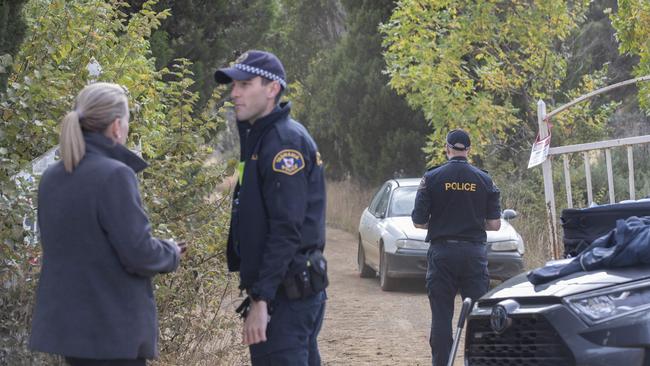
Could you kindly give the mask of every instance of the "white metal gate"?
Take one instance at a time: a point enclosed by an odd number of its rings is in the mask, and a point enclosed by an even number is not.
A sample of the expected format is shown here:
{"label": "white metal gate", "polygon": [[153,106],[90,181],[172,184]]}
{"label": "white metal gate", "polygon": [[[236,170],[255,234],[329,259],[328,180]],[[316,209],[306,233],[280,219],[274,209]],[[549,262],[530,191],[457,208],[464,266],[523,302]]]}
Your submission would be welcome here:
{"label": "white metal gate", "polygon": [[[589,152],[596,150],[605,150],[609,198],[610,203],[615,203],[614,182],[611,155],[612,149],[625,147],[627,149],[628,179],[630,199],[635,200],[635,189],[633,155],[633,145],[650,143],[650,135],[633,137],[549,148],[548,157],[542,164],[544,184],[544,190],[550,241],[546,251],[549,258],[558,259],[563,256],[563,247],[560,243],[558,232],[558,224],[553,183],[552,160],[554,156],[561,156],[563,160],[563,168],[568,208],[573,208],[573,202],[568,154],[581,153],[584,161],[588,207],[593,201],[591,169],[588,156]],[[546,114],[546,104],[541,99],[538,103],[538,123],[540,140],[549,136],[548,123],[552,117],[577,104],[598,95],[626,85],[650,80],[650,75],[625,81],[605,87],[584,95]]]}

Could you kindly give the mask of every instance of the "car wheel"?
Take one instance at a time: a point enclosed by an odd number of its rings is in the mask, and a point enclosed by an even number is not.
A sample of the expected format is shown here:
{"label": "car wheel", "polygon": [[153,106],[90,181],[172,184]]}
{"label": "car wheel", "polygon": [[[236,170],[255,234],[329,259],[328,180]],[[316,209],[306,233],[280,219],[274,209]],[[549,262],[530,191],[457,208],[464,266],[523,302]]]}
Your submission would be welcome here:
{"label": "car wheel", "polygon": [[394,290],[397,286],[397,280],[393,278],[388,277],[389,260],[382,246],[380,252],[380,275],[379,273],[380,281],[380,286],[383,291],[390,291]]}
{"label": "car wheel", "polygon": [[365,254],[364,250],[362,246],[361,238],[359,235],[358,250],[358,255],[357,259],[358,265],[358,270],[361,278],[371,278],[376,276],[376,272],[372,268],[366,264],[365,258]]}

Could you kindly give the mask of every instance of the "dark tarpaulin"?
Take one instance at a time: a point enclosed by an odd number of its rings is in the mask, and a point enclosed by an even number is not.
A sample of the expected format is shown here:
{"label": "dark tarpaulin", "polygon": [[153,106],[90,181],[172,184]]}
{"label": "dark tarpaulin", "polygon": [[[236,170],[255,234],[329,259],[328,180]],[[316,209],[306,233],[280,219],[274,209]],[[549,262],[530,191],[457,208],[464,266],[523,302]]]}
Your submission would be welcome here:
{"label": "dark tarpaulin", "polygon": [[544,266],[531,271],[527,275],[528,280],[535,285],[542,284],[573,273],[583,271],[589,271],[598,269],[628,267],[646,264],[650,264],[650,216],[639,217],[633,216],[623,220],[617,220],[615,229],[597,239],[578,256],[569,262],[564,261]]}

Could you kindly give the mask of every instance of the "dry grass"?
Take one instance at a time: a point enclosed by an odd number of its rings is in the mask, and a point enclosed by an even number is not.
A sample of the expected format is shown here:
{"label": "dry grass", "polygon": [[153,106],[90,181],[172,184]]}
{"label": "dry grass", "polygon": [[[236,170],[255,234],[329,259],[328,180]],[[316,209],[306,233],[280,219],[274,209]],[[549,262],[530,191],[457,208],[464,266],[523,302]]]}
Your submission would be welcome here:
{"label": "dry grass", "polygon": [[528,215],[520,215],[512,224],[522,237],[524,241],[526,251],[524,257],[525,266],[527,270],[533,269],[541,266],[550,259],[547,254],[548,252],[547,246],[548,240],[548,230],[546,222],[538,217],[531,217]]}
{"label": "dry grass", "polygon": [[332,181],[327,183],[327,225],[336,228],[349,232],[356,235],[358,231],[359,220],[363,211],[368,205],[373,195],[376,191],[378,187],[363,187],[348,179],[341,181]]}
{"label": "dry grass", "polygon": [[184,318],[193,320],[189,321],[179,321],[175,330],[161,329],[164,336],[166,332],[180,331],[184,337],[181,344],[176,344],[174,339],[167,339],[167,343],[162,345],[160,359],[150,364],[154,366],[188,365],[203,366],[234,366],[245,365],[249,363],[248,348],[241,343],[241,336],[242,322],[235,310],[242,300],[238,295],[239,291],[236,285],[238,280],[236,275],[229,274],[222,280],[217,280],[217,285],[213,289],[214,298],[206,302],[204,297],[197,296],[198,305],[187,309],[193,314],[184,314]]}
{"label": "dry grass", "polygon": [[[503,210],[509,208],[514,209],[518,212],[518,216],[511,223],[524,240],[525,250],[524,258],[525,268],[528,270],[543,266],[545,262],[551,259],[549,256],[549,235],[546,212],[540,207],[544,207],[535,199],[531,199],[530,193],[520,191],[520,187],[512,186],[506,191],[502,190],[502,200],[501,205]],[[539,200],[543,200],[543,197],[538,197]]]}

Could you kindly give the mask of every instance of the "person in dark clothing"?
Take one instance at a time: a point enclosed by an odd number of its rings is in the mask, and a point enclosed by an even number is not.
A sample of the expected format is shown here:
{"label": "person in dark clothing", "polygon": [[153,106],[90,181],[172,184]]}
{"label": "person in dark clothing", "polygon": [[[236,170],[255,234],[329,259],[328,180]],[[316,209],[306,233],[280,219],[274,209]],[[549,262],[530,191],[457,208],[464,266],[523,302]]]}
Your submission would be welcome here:
{"label": "person in dark clothing", "polygon": [[61,161],[49,167],[42,176],[38,192],[38,222],[43,252],[41,270],[33,316],[30,346],[32,350],[62,355],[70,365],[136,366],[146,364],[146,360],[157,357],[158,328],[156,308],[151,279],[155,274],[175,271],[178,266],[183,249],[174,242],[152,237],[150,224],[142,206],[136,175],[148,165],[124,146],[128,134],[129,116],[127,96],[124,89],[117,84],[95,83],[85,87],[77,96],[74,109],[66,115],[62,122],[60,140]]}
{"label": "person in dark clothing", "polygon": [[474,301],[487,292],[489,281],[487,267],[486,230],[500,230],[500,216],[499,191],[488,174],[468,163],[467,156],[470,149],[470,137],[464,130],[453,130],[446,137],[446,153],[449,160],[446,164],[430,169],[422,178],[416,197],[412,220],[416,227],[428,230],[426,241],[430,243],[428,254],[428,267],[426,277],[426,282],[432,315],[430,342],[434,366],[443,366],[447,364],[453,340],[452,335],[452,320],[454,308],[454,300],[459,289],[463,298],[469,297]]}
{"label": "person in dark clothing", "polygon": [[278,103],[286,84],[284,67],[276,56],[264,51],[251,50],[241,55],[231,67],[219,69],[215,74],[216,82],[223,84],[232,83],[231,96],[239,129],[241,152],[238,181],[233,195],[233,208],[227,249],[229,270],[240,272],[240,288],[249,294],[243,309],[250,300],[250,306],[244,312],[243,342],[249,346],[252,365],[319,365],[321,361],[317,345],[317,338],[324,317],[326,276],[326,263],[322,255],[325,244],[325,187],[322,162],[315,142],[303,126],[290,118],[290,103]]}

